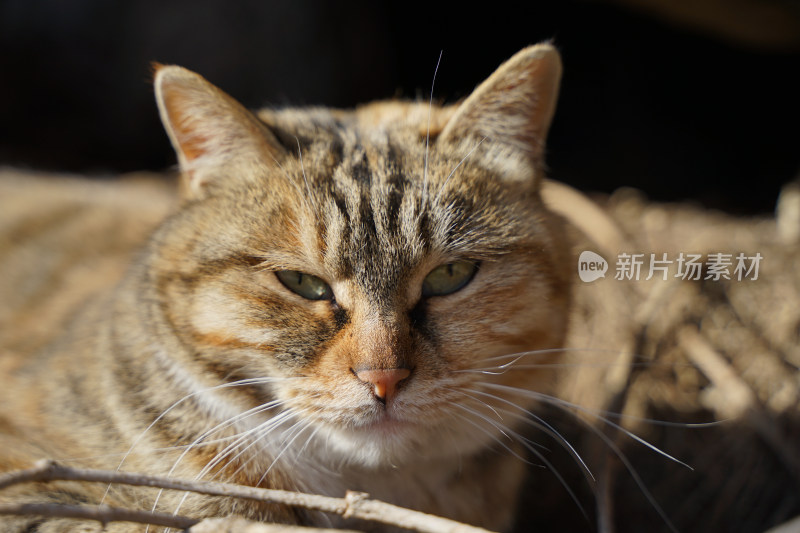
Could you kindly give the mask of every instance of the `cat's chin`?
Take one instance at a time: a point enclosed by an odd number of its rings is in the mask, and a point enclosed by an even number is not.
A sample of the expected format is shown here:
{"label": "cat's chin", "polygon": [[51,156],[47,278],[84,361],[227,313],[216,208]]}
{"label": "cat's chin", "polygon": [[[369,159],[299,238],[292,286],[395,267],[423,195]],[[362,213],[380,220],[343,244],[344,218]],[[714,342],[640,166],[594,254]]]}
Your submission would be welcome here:
{"label": "cat's chin", "polygon": [[434,427],[416,423],[391,419],[384,419],[355,427],[344,428],[338,427],[328,427],[325,445],[326,451],[335,453],[337,462],[345,462],[352,465],[370,469],[395,468],[428,461],[437,461],[472,454],[486,446],[486,435],[477,436],[471,431],[465,432],[455,428],[448,428],[443,432],[441,426]]}
{"label": "cat's chin", "polygon": [[339,427],[328,427],[326,443],[327,449],[335,454],[337,461],[343,461],[355,466],[360,466],[370,468],[378,468],[384,466],[398,466],[408,463],[415,454],[424,444],[427,440],[424,436],[426,431],[409,423],[396,420],[382,420],[356,427],[343,428]]}

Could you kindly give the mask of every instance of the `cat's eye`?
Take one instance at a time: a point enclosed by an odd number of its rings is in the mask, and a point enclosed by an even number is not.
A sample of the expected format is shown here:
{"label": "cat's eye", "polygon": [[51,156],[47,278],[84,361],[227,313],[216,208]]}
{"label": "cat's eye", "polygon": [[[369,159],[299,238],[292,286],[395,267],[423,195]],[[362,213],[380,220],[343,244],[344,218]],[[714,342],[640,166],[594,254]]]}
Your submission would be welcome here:
{"label": "cat's eye", "polygon": [[422,285],[422,293],[423,297],[440,296],[451,294],[461,289],[471,281],[477,271],[478,267],[476,263],[468,261],[459,261],[441,265],[432,270],[425,278]]}
{"label": "cat's eye", "polygon": [[329,300],[333,298],[333,293],[331,287],[324,281],[318,277],[302,272],[290,270],[275,271],[276,276],[286,288],[303,297],[310,300]]}

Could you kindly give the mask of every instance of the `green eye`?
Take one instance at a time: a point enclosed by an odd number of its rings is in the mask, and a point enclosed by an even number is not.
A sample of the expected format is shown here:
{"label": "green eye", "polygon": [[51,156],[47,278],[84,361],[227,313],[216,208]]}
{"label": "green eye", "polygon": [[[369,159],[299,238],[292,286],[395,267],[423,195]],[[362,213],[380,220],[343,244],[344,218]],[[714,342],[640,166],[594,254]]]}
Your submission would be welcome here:
{"label": "green eye", "polygon": [[333,298],[333,292],[329,285],[321,279],[315,276],[303,272],[288,270],[283,271],[275,271],[277,277],[286,288],[299,295],[310,300],[329,300]]}
{"label": "green eye", "polygon": [[472,262],[464,261],[460,261],[441,265],[432,270],[423,281],[422,290],[423,297],[448,295],[459,290],[468,284],[474,276],[477,270],[477,264]]}

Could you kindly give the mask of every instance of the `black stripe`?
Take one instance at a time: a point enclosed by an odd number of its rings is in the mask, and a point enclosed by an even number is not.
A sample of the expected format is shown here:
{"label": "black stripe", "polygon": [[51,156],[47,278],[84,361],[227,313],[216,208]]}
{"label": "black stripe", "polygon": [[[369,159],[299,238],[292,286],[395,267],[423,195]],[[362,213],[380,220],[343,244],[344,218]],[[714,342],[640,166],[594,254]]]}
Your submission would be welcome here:
{"label": "black stripe", "polygon": [[332,176],[336,170],[341,165],[344,159],[344,143],[340,137],[334,137],[330,142],[330,144],[327,148],[327,153],[332,160]]}
{"label": "black stripe", "polygon": [[397,235],[399,230],[399,216],[400,210],[405,194],[408,183],[401,161],[397,154],[395,147],[390,144],[386,155],[388,164],[386,169],[388,174],[386,182],[386,213],[388,225],[386,230],[392,235]]}
{"label": "black stripe", "polygon": [[366,152],[362,146],[358,145],[355,146],[353,151],[354,155],[350,167],[349,172],[353,180],[360,185],[369,187],[371,185],[373,176],[372,171]]}
{"label": "black stripe", "polygon": [[352,228],[352,221],[344,199],[336,188],[332,181],[328,194],[342,218],[341,239],[337,249],[332,251],[333,256],[334,255],[332,263],[336,266],[336,272],[337,276],[344,279],[348,279],[353,276],[354,268],[350,256],[346,252],[346,245],[351,240]]}
{"label": "black stripe", "polygon": [[[429,213],[424,207],[420,207],[421,212],[417,215],[417,229],[416,234],[422,244],[423,250],[429,251],[431,247],[431,237]],[[418,203],[422,204],[421,199]]]}

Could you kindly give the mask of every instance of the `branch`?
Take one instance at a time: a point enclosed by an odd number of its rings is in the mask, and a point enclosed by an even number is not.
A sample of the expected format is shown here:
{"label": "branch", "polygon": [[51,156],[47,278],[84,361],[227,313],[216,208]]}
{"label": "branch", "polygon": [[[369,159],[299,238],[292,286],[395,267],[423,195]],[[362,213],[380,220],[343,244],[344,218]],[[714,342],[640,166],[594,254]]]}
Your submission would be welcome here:
{"label": "branch", "polygon": [[[151,487],[192,492],[208,495],[251,500],[297,507],[340,515],[345,518],[354,518],[388,524],[423,533],[490,533],[486,530],[429,514],[400,507],[376,500],[369,499],[366,493],[348,491],[344,499],[282,490],[257,488],[231,484],[203,481],[191,481],[131,473],[75,468],[60,465],[51,461],[41,461],[32,468],[0,475],[0,489],[25,482],[70,481],[99,482]],[[124,518],[81,516],[81,518],[97,519],[102,522],[117,520],[131,520]],[[104,509],[110,512],[110,508],[89,508],[84,509],[94,512]],[[183,518],[195,524],[197,520]]]}
{"label": "branch", "polygon": [[800,477],[800,458],[795,447],[781,435],[771,415],[763,408],[751,386],[742,378],[723,355],[717,352],[711,344],[692,326],[686,326],[679,332],[678,339],[680,345],[685,351],[688,357],[719,390],[721,394],[718,401],[713,402],[714,409],[730,418],[743,418],[765,441],[776,453],[781,460],[792,470],[795,476]]}
{"label": "branch", "polygon": [[232,516],[225,518],[212,518],[206,519],[190,528],[186,533],[364,533],[359,531],[351,530],[320,528],[258,522],[254,522],[237,516]]}
{"label": "branch", "polygon": [[82,506],[55,504],[43,504],[30,503],[26,504],[0,504],[0,515],[44,516],[93,520],[98,521],[105,525],[110,522],[121,521],[155,525],[185,529],[199,522],[199,520],[170,514],[110,507],[105,505],[95,506]]}

